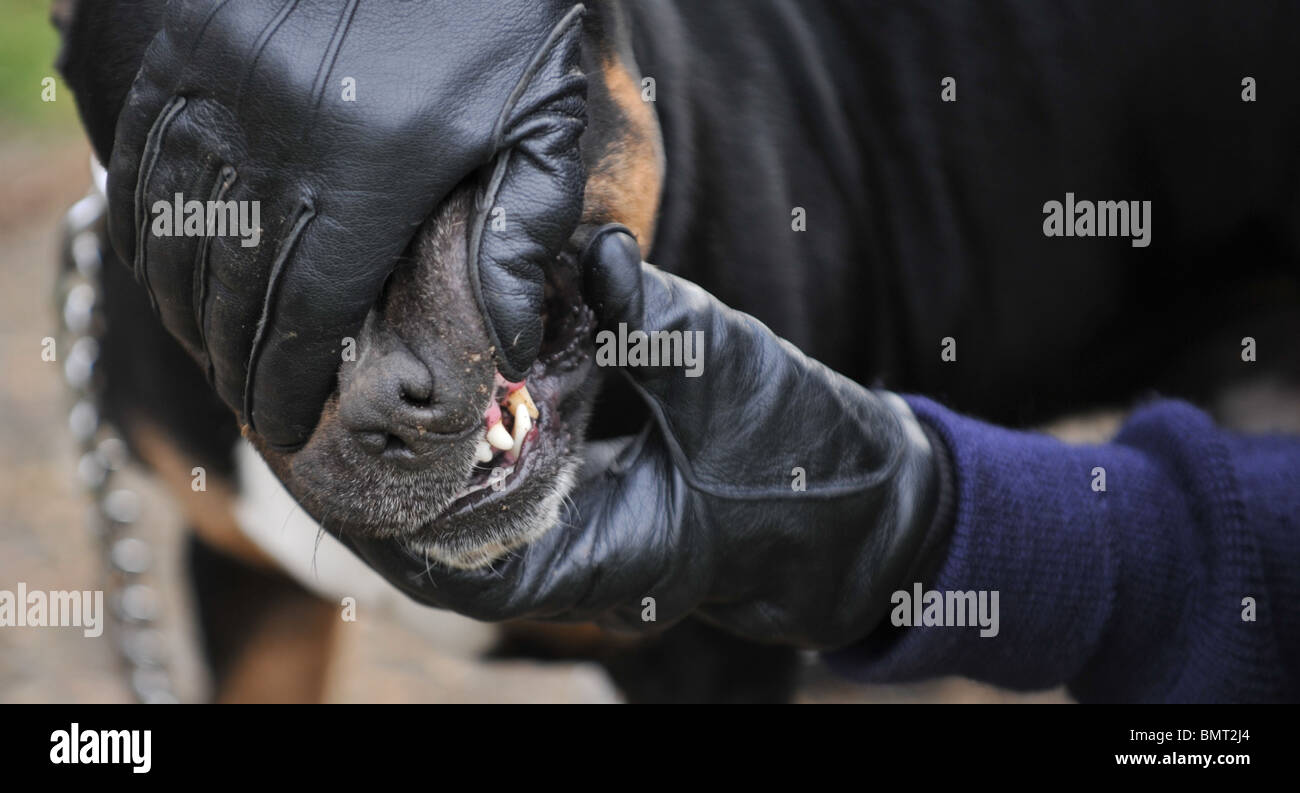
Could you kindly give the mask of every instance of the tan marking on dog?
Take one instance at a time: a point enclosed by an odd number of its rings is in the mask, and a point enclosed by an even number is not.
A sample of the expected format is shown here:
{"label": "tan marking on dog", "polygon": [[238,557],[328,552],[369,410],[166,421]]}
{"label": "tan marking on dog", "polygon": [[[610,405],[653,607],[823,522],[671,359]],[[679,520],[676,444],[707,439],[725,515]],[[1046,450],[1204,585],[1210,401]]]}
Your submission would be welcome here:
{"label": "tan marking on dog", "polygon": [[665,166],[663,147],[659,125],[651,104],[642,100],[640,86],[634,75],[615,57],[611,56],[601,67],[609,93],[630,124],[620,143],[611,146],[588,179],[584,204],[584,222],[599,224],[612,221],[621,222],[633,232],[639,241],[643,256],[649,255],[661,197]]}
{"label": "tan marking on dog", "polygon": [[204,541],[241,561],[264,568],[279,566],[240,530],[234,511],[236,495],[230,482],[210,471],[205,476],[206,491],[195,491],[192,487],[192,473],[195,463],[180,450],[164,431],[148,421],[137,421],[131,428],[131,439],[144,460],[167,489],[188,523]]}
{"label": "tan marking on dog", "polygon": [[291,599],[279,599],[256,617],[257,623],[250,631],[243,649],[214,698],[219,703],[318,703],[324,699],[340,616],[334,604],[303,593]]}
{"label": "tan marking on dog", "polygon": [[[282,702],[289,703],[322,702],[338,617],[334,604],[305,593],[260,604],[255,613],[245,615],[250,626],[240,653],[213,699],[226,703]],[[195,491],[191,488],[193,463],[159,427],[143,420],[132,424],[131,439],[146,463],[169,492],[191,527],[205,542],[251,566],[281,571],[279,565],[240,530],[234,511],[236,495],[230,482],[208,471],[205,491]]]}

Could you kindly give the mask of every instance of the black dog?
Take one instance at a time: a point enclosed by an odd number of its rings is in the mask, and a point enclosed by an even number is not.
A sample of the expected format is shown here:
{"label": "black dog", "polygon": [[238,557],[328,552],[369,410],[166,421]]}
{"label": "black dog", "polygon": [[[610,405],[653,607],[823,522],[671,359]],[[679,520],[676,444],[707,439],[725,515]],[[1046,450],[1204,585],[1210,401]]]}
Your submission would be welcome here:
{"label": "black dog", "polygon": [[[584,225],[618,219],[637,231],[649,260],[699,283],[730,305],[753,314],[806,352],[860,382],[925,393],[989,420],[1020,426],[1100,405],[1122,405],[1152,389],[1202,401],[1247,375],[1300,372],[1300,270],[1297,266],[1295,133],[1300,132],[1300,75],[1289,45],[1297,11],[1286,6],[1240,13],[1183,3],[1118,12],[1084,2],[1046,8],[1026,2],[957,6],[852,2],[639,2],[595,3],[587,22],[583,61],[592,77],[589,130],[582,143],[590,175]],[[145,300],[121,267],[107,274],[106,407],[145,458],[162,465],[144,439],[161,434],[187,459],[225,471],[238,430],[199,374],[144,310]],[[613,664],[632,696],[664,698],[778,698],[790,690],[793,654],[743,645],[689,624]],[[110,154],[115,115],[157,21],[160,3],[99,3],[78,9],[68,29],[63,66],[100,159]],[[449,278],[440,294],[455,294],[455,203],[448,202],[428,227],[362,342],[381,349],[386,333],[423,339],[435,359],[454,348],[451,329],[417,325],[419,284]],[[613,380],[600,394],[588,423],[592,386],[575,389],[567,430],[594,438],[632,432],[645,417]],[[295,495],[319,517],[325,492],[371,462],[323,454],[272,463]],[[346,416],[377,404],[392,368],[340,374],[340,390],[318,433],[336,448],[358,433]],[[1124,202],[1130,213],[1119,230],[1117,204],[1110,203],[1110,237],[1072,213],[1053,226],[1052,202],[1082,207],[1084,202]],[[547,517],[539,512],[520,526],[494,526],[448,552],[521,541]],[[226,594],[218,587],[204,606],[217,661],[246,640],[216,630]],[[578,449],[556,449],[530,481],[556,490]],[[1258,364],[1246,365],[1240,353],[1246,336],[1261,350]],[[559,314],[581,301],[557,283]],[[367,503],[354,497],[352,522],[365,530]],[[239,566],[206,548],[198,555],[234,569]],[[382,475],[388,494],[402,487],[396,475]],[[1067,226],[1085,236],[1047,236]],[[473,337],[471,316],[456,325]],[[430,508],[407,498],[403,509]],[[709,670],[689,666],[707,656]]]}

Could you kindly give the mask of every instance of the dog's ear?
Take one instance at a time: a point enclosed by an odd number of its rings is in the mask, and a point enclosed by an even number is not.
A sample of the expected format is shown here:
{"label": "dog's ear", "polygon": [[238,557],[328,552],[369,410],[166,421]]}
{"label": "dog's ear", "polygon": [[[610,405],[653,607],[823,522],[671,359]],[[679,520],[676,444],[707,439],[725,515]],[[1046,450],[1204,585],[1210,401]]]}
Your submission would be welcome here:
{"label": "dog's ear", "polygon": [[57,66],[74,95],[79,112],[100,163],[107,163],[112,149],[117,118],[142,61],[146,48],[160,28],[166,0],[59,0],[54,11],[55,24],[63,36]]}
{"label": "dog's ear", "polygon": [[588,128],[582,139],[583,156],[588,175],[582,222],[593,227],[618,222],[628,227],[640,242],[643,256],[649,257],[662,190],[665,166],[662,134],[654,106],[653,86],[645,84],[633,54],[629,18],[613,0],[596,0],[590,4],[584,21],[583,66],[588,76]]}

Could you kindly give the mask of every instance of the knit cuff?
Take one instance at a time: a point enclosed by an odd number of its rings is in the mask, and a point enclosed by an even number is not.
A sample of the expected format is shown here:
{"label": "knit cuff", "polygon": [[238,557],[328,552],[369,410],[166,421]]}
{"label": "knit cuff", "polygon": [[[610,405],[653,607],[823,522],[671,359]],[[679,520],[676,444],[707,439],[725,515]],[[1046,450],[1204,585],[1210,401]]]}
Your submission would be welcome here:
{"label": "knit cuff", "polygon": [[[903,588],[888,623],[859,644],[826,655],[828,663],[840,670],[872,682],[897,682],[957,674],[1016,689],[1042,689],[1078,679],[1099,664],[1149,664],[1149,659],[1126,658],[1124,648],[1152,647],[1149,635],[1178,624],[1179,591],[1190,579],[1192,545],[1182,537],[1195,524],[1169,471],[1143,451],[1123,444],[1071,446],[1041,434],[1007,430],[963,417],[921,397],[907,399],[920,420],[939,434],[952,456],[956,495],[954,529],[934,575]],[[1118,690],[1107,676],[1106,696],[1129,697],[1153,682],[1129,668],[1114,671],[1133,680],[1139,688]],[[1148,641],[1126,642],[1135,633],[1148,632]],[[924,608],[942,597],[938,611]],[[1204,415],[1182,408],[1207,423]]]}

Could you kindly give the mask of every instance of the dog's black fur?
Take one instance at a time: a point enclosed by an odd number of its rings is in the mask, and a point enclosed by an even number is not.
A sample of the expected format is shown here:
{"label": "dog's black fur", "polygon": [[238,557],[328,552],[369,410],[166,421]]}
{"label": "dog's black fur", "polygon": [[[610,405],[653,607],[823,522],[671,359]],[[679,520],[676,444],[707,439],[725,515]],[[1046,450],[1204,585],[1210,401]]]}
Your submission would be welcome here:
{"label": "dog's black fur", "polygon": [[[1150,389],[1202,399],[1242,372],[1239,340],[1254,335],[1275,364],[1295,364],[1300,202],[1300,65],[1293,46],[1300,8],[1288,3],[1253,4],[1248,10],[1195,2],[1140,4],[1001,2],[970,4],[841,0],[700,3],[645,0],[630,3],[638,64],[656,79],[669,173],[652,261],[691,278],[731,305],[756,315],[797,346],[857,381],[928,394],[993,421],[1024,425],[1104,403],[1123,404]],[[1153,201],[1153,244],[1135,249],[1122,239],[1045,238],[1042,205],[1069,192],[1089,199],[1147,199]],[[942,362],[939,341],[949,335],[958,341],[957,361]],[[791,208],[807,208],[807,232],[790,233]],[[955,76],[958,102],[940,102],[940,80]],[[1241,101],[1241,79],[1257,79],[1260,101]]]}
{"label": "dog's black fur", "polygon": [[[806,352],[860,382],[927,394],[989,420],[1020,426],[1099,406],[1122,406],[1153,391],[1204,402],[1230,383],[1268,371],[1290,377],[1300,371],[1299,189],[1300,61],[1292,42],[1300,9],[1284,2],[1238,10],[1216,4],[1179,2],[1120,9],[1103,3],[935,3],[637,0],[620,4],[597,2],[587,30],[597,45],[631,50],[642,74],[653,78],[668,169],[650,261],[699,283],[730,305],[755,315]],[[105,340],[109,414],[122,423],[143,415],[168,428],[180,446],[213,466],[227,466],[236,428],[200,375],[156,324],[124,266],[105,272],[110,334]],[[113,119],[158,17],[159,2],[100,2],[79,8],[70,25],[62,64],[99,157],[111,151]],[[1124,239],[1044,237],[1042,205],[1068,192],[1087,199],[1152,201],[1152,244],[1135,249]],[[766,649],[761,694],[724,673],[748,666],[733,646],[718,661],[717,687],[685,693],[696,698],[784,696],[790,690],[792,654]],[[625,431],[637,420],[631,397],[612,388],[601,396],[591,432],[599,436]],[[657,688],[640,668],[624,684],[657,697],[684,696]],[[618,123],[595,123],[586,145],[608,145]],[[1257,339],[1259,364],[1244,364],[1238,354],[1243,336]],[[1248,75],[1258,81],[1259,101],[1241,101],[1241,80]],[[957,102],[940,101],[940,80],[955,77]],[[939,357],[945,336],[957,341],[956,362]],[[807,231],[790,226],[795,207],[806,210]]]}

